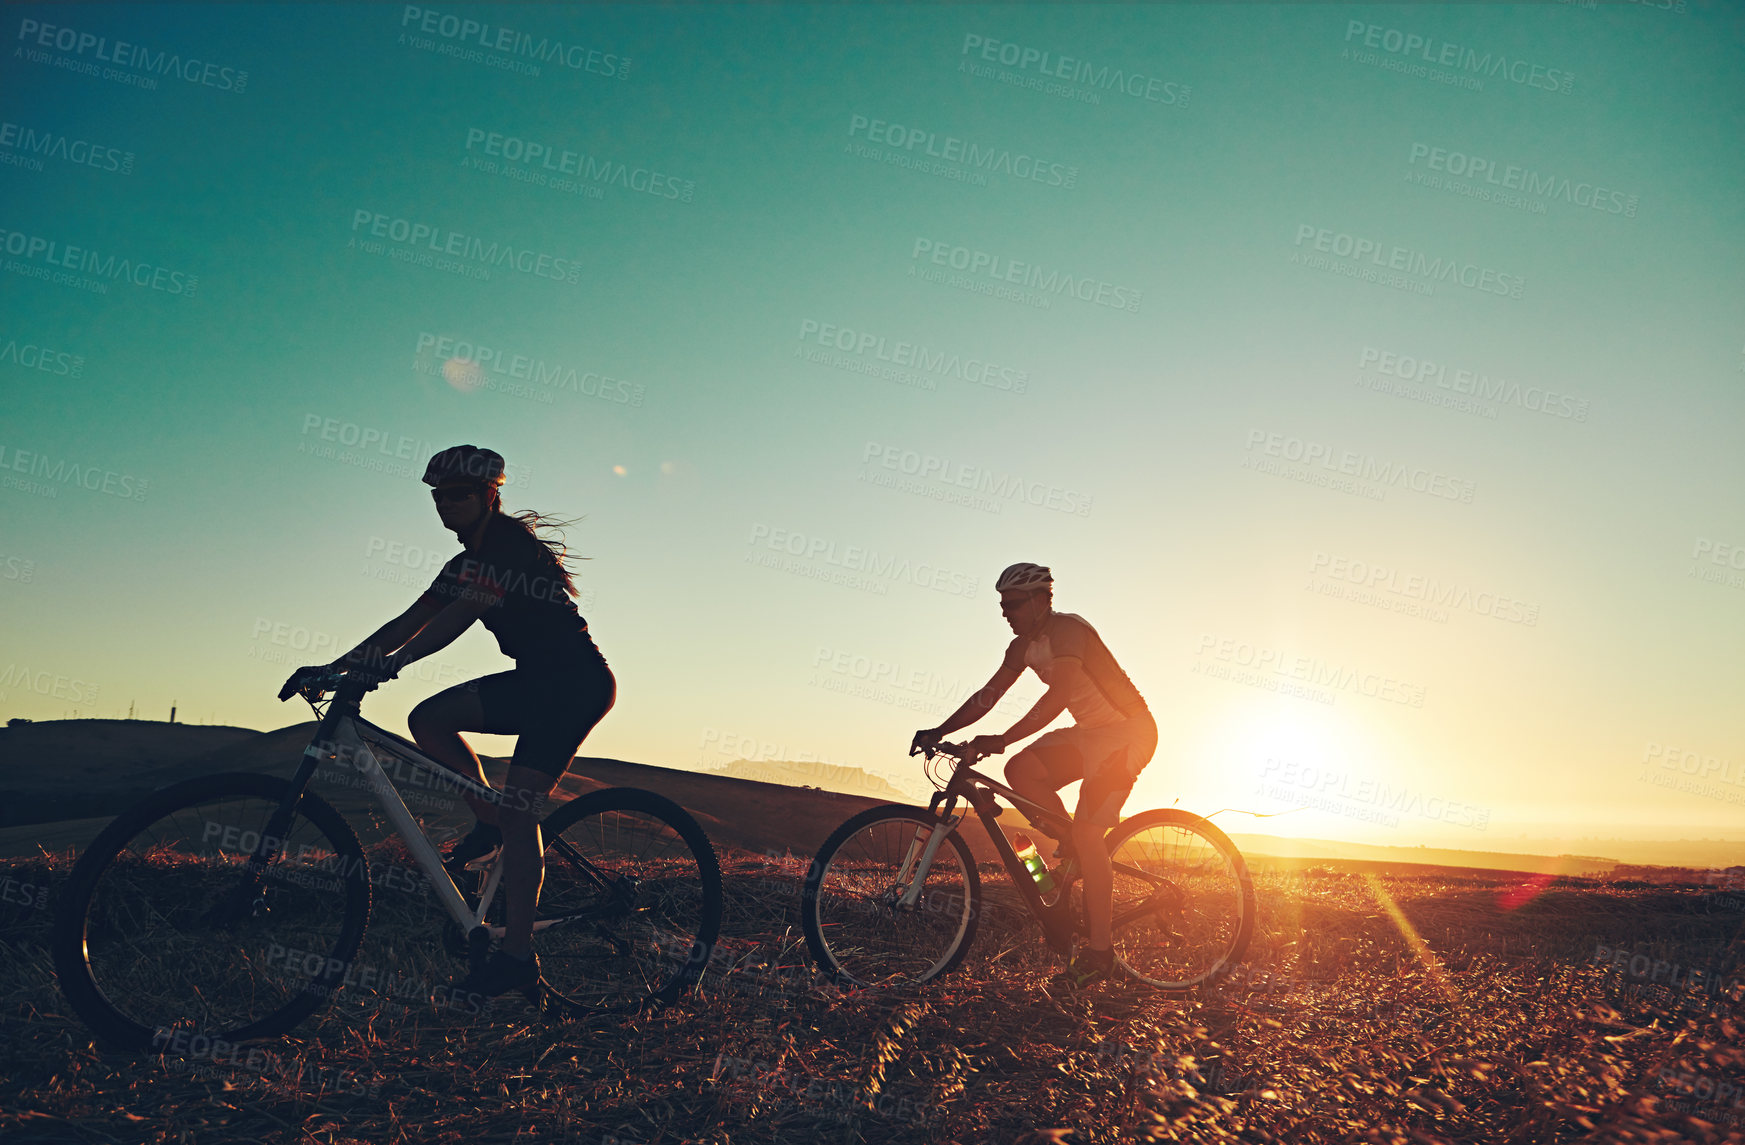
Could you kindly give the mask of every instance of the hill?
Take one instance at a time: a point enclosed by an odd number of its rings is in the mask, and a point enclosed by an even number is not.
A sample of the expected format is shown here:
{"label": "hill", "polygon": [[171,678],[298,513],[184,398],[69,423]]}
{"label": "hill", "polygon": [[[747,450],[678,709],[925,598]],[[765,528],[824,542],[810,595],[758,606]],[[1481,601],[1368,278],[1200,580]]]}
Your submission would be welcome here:
{"label": "hill", "polygon": [[[158,787],[203,773],[238,770],[290,776],[316,725],[308,721],[265,733],[238,728],[118,720],[51,721],[0,730],[0,764],[8,777],[0,789],[0,857],[81,847],[115,814]],[[579,757],[560,786],[558,798],[566,799],[602,786],[633,786],[659,791],[691,811],[714,840],[756,852],[810,856],[837,825],[864,808],[887,802],[918,803],[924,795],[857,768],[807,762],[743,760],[706,772],[597,757]],[[1620,862],[1613,858],[1376,845],[1233,832],[1231,837],[1257,871],[1319,865],[1352,872],[1389,870],[1423,873],[1450,868],[1598,877],[1613,875]],[[346,813],[367,842],[385,837],[374,797],[351,776],[322,771],[313,787]],[[408,793],[408,804],[439,843],[471,822],[470,812],[456,800],[440,805]],[[981,830],[967,832],[980,858],[994,857]],[[500,781],[508,761],[484,756],[488,777]],[[1667,843],[1664,862],[1693,866],[1674,843]],[[1021,817],[1011,813],[1001,822],[1009,829],[1022,826]]]}
{"label": "hill", "polygon": [[804,761],[766,760],[753,761],[741,759],[724,766],[707,769],[706,773],[787,786],[808,787],[860,795],[885,801],[908,802],[925,801],[931,792],[916,784],[900,784],[856,767]]}
{"label": "hill", "polygon": [[251,729],[210,725],[173,724],[154,721],[91,719],[44,721],[0,729],[0,827],[62,820],[74,815],[115,814],[152,789],[185,775],[212,769],[198,762],[262,735]]}

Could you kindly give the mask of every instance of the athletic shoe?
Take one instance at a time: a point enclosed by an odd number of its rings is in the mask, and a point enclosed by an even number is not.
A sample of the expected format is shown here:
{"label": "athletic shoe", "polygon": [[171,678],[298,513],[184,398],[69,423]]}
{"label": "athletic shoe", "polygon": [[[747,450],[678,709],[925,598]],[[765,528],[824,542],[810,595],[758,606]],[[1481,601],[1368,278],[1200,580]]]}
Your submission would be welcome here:
{"label": "athletic shoe", "polygon": [[499,827],[476,821],[471,831],[454,845],[444,856],[443,865],[456,880],[464,873],[469,864],[491,858],[502,846],[502,837]]}
{"label": "athletic shoe", "polygon": [[492,953],[483,966],[453,985],[452,990],[461,994],[474,993],[488,997],[495,997],[513,990],[530,991],[541,981],[540,966],[537,955],[532,953],[526,961],[511,957],[501,950]]}
{"label": "athletic shoe", "polygon": [[1115,973],[1113,950],[1098,951],[1087,948],[1080,951],[1072,960],[1066,969],[1053,977],[1052,984],[1068,991],[1079,991],[1098,982],[1114,979]]}

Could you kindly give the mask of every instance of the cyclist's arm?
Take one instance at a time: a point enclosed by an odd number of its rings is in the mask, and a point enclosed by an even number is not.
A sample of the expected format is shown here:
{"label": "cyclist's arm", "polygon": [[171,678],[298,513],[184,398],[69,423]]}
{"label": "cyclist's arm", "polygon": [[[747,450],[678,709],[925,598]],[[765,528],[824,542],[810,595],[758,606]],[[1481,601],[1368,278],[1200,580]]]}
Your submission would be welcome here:
{"label": "cyclist's arm", "polygon": [[334,660],[330,666],[337,669],[364,664],[380,664],[387,654],[399,648],[420,632],[443,607],[440,603],[427,597],[421,598],[399,616],[388,622],[349,652]]}
{"label": "cyclist's arm", "polygon": [[451,643],[486,612],[496,601],[497,597],[484,592],[472,591],[464,593],[443,607],[402,647],[388,659],[395,670],[439,651]]}
{"label": "cyclist's arm", "polygon": [[1008,658],[985,685],[970,697],[949,717],[933,730],[941,738],[976,722],[985,715],[1014,684],[1023,671],[1023,664],[1013,665]]}
{"label": "cyclist's arm", "polygon": [[1069,696],[1082,677],[1083,667],[1078,659],[1057,657],[1053,661],[1052,674],[1054,678],[1049,688],[1030,710],[1009,729],[999,737],[1007,747],[1040,731],[1051,723],[1066,709]]}

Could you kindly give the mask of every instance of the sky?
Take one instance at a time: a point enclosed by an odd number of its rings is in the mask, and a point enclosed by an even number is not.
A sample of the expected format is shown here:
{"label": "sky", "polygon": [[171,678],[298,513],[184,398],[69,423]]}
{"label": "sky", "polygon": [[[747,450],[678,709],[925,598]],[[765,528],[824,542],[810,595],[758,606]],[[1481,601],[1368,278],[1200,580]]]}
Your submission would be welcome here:
{"label": "sky", "polygon": [[[748,758],[852,765],[918,785],[906,744],[992,675],[1008,638],[992,584],[1002,566],[1025,559],[1054,569],[1057,607],[1093,623],[1156,713],[1162,738],[1129,807],[1180,803],[1236,830],[1477,849],[1608,835],[1745,837],[1745,732],[1738,651],[1745,639],[1745,51],[1745,20],[1734,6],[1671,0],[1650,4],[942,6],[7,6],[0,144],[0,708],[7,717],[126,716],[276,728],[308,716],[273,697],[289,669],[330,659],[409,605],[456,546],[417,479],[434,450],[470,441],[509,459],[505,504],[570,518],[584,616],[619,680],[619,702],[582,752],[691,769]],[[510,666],[478,627],[368,700],[365,715],[392,728],[438,688]],[[1043,690],[1029,676],[980,730],[1004,731]]]}

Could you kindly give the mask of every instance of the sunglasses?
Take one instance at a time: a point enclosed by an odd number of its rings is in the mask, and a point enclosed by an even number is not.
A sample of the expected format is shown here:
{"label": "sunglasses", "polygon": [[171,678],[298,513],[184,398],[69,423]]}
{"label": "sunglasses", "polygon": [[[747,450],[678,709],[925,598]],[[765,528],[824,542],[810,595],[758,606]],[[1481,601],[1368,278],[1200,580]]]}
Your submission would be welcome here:
{"label": "sunglasses", "polygon": [[431,493],[433,501],[439,504],[447,502],[460,502],[477,495],[478,490],[470,487],[432,488]]}
{"label": "sunglasses", "polygon": [[1034,593],[1015,600],[1001,599],[1000,608],[1002,612],[1016,611],[1033,600],[1038,599],[1038,595]]}

